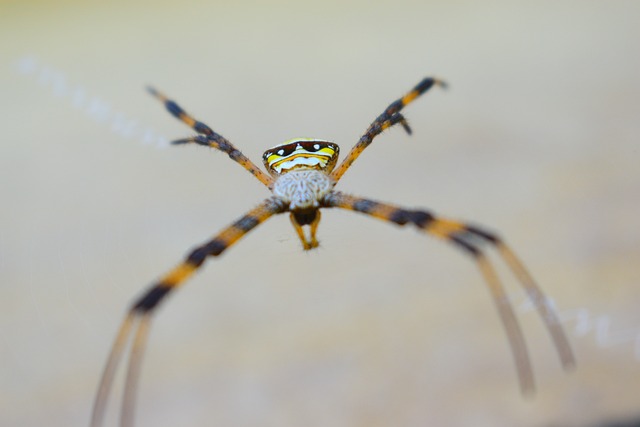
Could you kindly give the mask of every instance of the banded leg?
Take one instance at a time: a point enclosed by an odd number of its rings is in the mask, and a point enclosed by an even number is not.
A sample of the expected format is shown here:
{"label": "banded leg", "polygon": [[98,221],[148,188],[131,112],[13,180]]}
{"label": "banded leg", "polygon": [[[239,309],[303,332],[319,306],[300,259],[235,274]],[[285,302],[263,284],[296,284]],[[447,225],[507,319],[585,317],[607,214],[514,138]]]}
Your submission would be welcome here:
{"label": "banded leg", "polygon": [[534,392],[534,384],[532,370],[524,338],[507,295],[492,266],[481,248],[482,243],[494,246],[518,279],[538,311],[552,338],[562,364],[565,369],[573,367],[575,363],[572,351],[556,313],[546,297],[511,249],[495,235],[475,227],[458,222],[435,217],[428,212],[419,210],[408,210],[394,206],[336,192],[332,192],[324,201],[324,207],[336,207],[359,212],[400,225],[412,224],[427,233],[451,242],[472,256],[480,269],[487,283],[505,328],[515,361],[521,388],[524,394]]}
{"label": "banded leg", "polygon": [[337,182],[363,151],[370,145],[374,138],[388,128],[398,123],[401,124],[407,133],[411,134],[411,130],[405,118],[399,113],[403,108],[435,85],[446,87],[446,83],[440,80],[430,77],[424,79],[410,91],[401,98],[392,103],[374,120],[360,139],[337,168],[331,173],[331,177]]}
{"label": "banded leg", "polygon": [[106,405],[117,367],[123,355],[127,342],[133,333],[133,342],[130,352],[120,422],[121,427],[129,427],[133,425],[136,390],[143,353],[146,345],[150,320],[157,307],[171,292],[179,287],[202,265],[207,257],[218,256],[254,228],[275,214],[284,212],[286,208],[278,199],[270,198],[246,214],[207,243],[192,250],[185,260],[149,288],[131,307],[120,328],[108,359],[97,393],[91,420],[91,427],[102,426]]}
{"label": "banded leg", "polygon": [[230,158],[238,163],[270,189],[273,183],[273,178],[264,172],[224,137],[214,131],[204,123],[196,120],[187,113],[175,102],[153,88],[149,87],[148,90],[151,94],[162,102],[170,113],[201,135],[193,137],[177,140],[171,143],[177,145],[181,144],[194,143],[214,148],[221,151],[225,152]]}

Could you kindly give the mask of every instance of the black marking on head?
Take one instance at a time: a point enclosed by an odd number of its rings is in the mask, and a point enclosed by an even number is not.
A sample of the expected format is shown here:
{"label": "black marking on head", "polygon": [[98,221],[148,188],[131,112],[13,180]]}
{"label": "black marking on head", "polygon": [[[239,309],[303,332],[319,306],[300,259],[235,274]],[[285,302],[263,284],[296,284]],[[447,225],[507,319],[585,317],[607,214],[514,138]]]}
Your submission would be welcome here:
{"label": "black marking on head", "polygon": [[292,140],[291,142],[271,148],[263,154],[263,159],[267,159],[270,155],[275,154],[282,157],[285,157],[291,154],[299,147],[309,152],[316,152],[325,147],[331,148],[335,153],[336,156],[340,150],[337,144],[328,141],[320,140]]}
{"label": "black marking on head", "polygon": [[132,308],[133,311],[144,313],[149,311],[156,307],[159,302],[170,292],[172,288],[161,284],[156,286],[151,289],[141,298],[136,302]]}
{"label": "black marking on head", "polygon": [[271,155],[275,153],[276,155],[284,157],[290,155],[296,148],[298,144],[297,142],[293,142],[288,144],[275,147],[265,152],[263,156],[265,160]]}

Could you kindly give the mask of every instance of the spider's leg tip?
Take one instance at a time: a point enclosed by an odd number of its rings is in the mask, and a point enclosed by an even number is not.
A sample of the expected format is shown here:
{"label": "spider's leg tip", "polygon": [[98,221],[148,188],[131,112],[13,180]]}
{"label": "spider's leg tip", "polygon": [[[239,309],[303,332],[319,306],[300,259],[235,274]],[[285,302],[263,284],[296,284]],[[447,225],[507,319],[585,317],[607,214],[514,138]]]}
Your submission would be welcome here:
{"label": "spider's leg tip", "polygon": [[208,145],[206,142],[206,138],[202,138],[200,135],[196,135],[195,137],[189,138],[180,139],[171,141],[171,145],[182,145],[192,143],[192,142],[203,145]]}
{"label": "spider's leg tip", "polygon": [[434,79],[435,84],[442,88],[443,89],[449,89],[449,85],[446,81],[442,80],[435,78],[437,79]]}
{"label": "spider's leg tip", "polygon": [[149,94],[158,99],[164,102],[167,101],[167,98],[160,92],[152,86],[148,85],[150,86],[146,86],[146,89]]}
{"label": "spider's leg tip", "polygon": [[406,119],[403,115],[398,114],[398,122],[403,128],[408,135],[412,135],[412,130]]}

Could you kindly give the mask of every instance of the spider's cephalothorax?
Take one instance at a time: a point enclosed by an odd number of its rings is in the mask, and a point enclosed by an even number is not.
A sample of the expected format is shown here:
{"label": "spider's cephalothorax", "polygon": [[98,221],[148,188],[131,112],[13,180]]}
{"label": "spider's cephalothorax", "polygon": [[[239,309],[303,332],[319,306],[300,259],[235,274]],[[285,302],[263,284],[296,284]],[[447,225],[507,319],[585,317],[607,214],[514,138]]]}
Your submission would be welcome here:
{"label": "spider's cephalothorax", "polygon": [[[320,219],[320,213],[319,209],[324,199],[333,189],[335,182],[329,175],[334,168],[339,154],[339,148],[337,144],[325,140],[306,138],[298,138],[287,141],[266,151],[263,155],[263,161],[267,169],[275,179],[272,188],[273,194],[285,203],[291,213],[290,218],[305,250],[311,249],[318,246],[316,232]],[[301,229],[305,224],[310,226],[310,234],[308,238]]]}
{"label": "spider's cephalothorax", "polygon": [[[271,191],[272,195],[205,243],[194,248],[183,261],[156,282],[136,300],[122,324],[112,349],[100,383],[93,411],[91,425],[97,427],[102,423],[107,399],[117,367],[130,336],[134,335],[128,366],[121,415],[121,426],[130,427],[133,423],[135,392],[143,351],[147,341],[149,322],[158,305],[174,290],[181,286],[208,258],[218,256],[253,229],[274,215],[289,212],[292,223],[305,250],[317,247],[316,231],[320,220],[320,209],[333,208],[354,211],[402,226],[411,225],[424,233],[448,241],[473,258],[487,283],[504,325],[512,349],[523,392],[533,390],[533,376],[524,338],[503,286],[485,253],[486,245],[496,249],[524,288],[549,330],[564,367],[571,367],[574,363],[572,352],[554,309],[512,250],[496,235],[481,228],[437,216],[425,210],[412,210],[334,191],[334,187],[346,171],[379,134],[398,123],[410,134],[410,128],[401,112],[404,107],[435,85],[444,86],[442,81],[432,78],[425,78],[409,92],[389,105],[371,124],[342,162],[336,167],[339,149],[335,143],[317,139],[293,139],[266,151],[263,158],[268,174],[263,171],[226,139],[201,122],[194,119],[173,101],[153,89],[148,90],[162,102],[170,113],[191,127],[199,135],[175,141],[175,144],[193,143],[214,148],[225,153],[254,176]],[[303,225],[311,229],[308,237],[303,231]]]}

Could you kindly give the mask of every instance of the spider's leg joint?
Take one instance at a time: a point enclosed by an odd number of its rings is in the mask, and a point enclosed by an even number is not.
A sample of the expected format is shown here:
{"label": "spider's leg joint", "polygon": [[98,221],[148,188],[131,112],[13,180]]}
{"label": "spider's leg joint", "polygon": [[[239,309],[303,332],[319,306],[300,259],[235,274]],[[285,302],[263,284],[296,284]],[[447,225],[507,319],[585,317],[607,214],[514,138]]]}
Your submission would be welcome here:
{"label": "spider's leg joint", "polygon": [[358,199],[353,205],[354,210],[360,212],[366,213],[370,213],[374,211],[380,205],[377,202],[365,199]]}
{"label": "spider's leg joint", "polygon": [[149,312],[156,307],[161,300],[171,291],[171,287],[167,286],[156,286],[151,289],[141,298],[135,303],[131,310],[132,311],[140,314]]}
{"label": "spider's leg joint", "polygon": [[216,238],[204,245],[195,249],[188,255],[187,260],[188,263],[197,267],[201,265],[208,256],[218,256],[227,248],[228,244],[223,241],[221,238]]}
{"label": "spider's leg joint", "polygon": [[502,241],[499,236],[495,234],[479,228],[474,226],[466,226],[466,231],[487,241],[497,246],[502,245]]}
{"label": "spider's leg joint", "polygon": [[454,235],[447,236],[449,240],[457,245],[475,258],[479,258],[479,257],[483,256],[480,249],[460,236],[454,234]]}
{"label": "spider's leg joint", "polygon": [[424,211],[414,211],[397,208],[396,207],[389,215],[388,219],[393,222],[399,225],[404,225],[408,223],[412,223],[419,228],[423,229],[428,226],[428,224],[434,221],[434,216],[428,212]]}
{"label": "spider's leg joint", "polygon": [[230,158],[235,161],[237,161],[244,155],[237,149],[233,148],[233,149],[229,147],[229,149],[228,151],[223,149],[223,151],[227,152],[229,157]]}
{"label": "spider's leg joint", "polygon": [[399,122],[405,131],[408,135],[412,135],[412,130],[408,123],[408,122],[405,117],[399,114],[397,115],[400,116]]}
{"label": "spider's leg joint", "polygon": [[209,146],[209,141],[205,136],[201,135],[197,135],[190,138],[186,138],[172,141],[171,144],[176,145],[180,145],[187,144],[193,142],[200,145]]}

